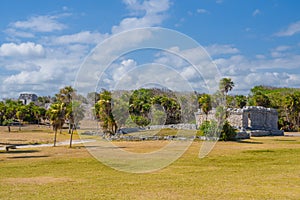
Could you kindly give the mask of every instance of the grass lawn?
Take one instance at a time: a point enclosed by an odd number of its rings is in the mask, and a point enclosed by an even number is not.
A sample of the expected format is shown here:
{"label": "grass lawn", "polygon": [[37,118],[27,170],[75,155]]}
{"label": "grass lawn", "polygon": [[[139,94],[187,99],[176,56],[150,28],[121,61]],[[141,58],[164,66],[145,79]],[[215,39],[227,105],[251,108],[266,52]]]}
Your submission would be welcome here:
{"label": "grass lawn", "polygon": [[[218,142],[212,152],[205,158],[199,160],[198,155],[202,142],[195,141],[184,155],[171,165],[157,172],[145,174],[134,174],[117,171],[104,165],[92,157],[83,146],[78,145],[73,148],[61,147],[48,147],[32,149],[18,149],[8,152],[0,151],[0,199],[300,199],[300,137],[263,137],[237,142]],[[147,152],[161,147],[168,143],[167,141],[157,141],[127,142],[123,141],[114,143],[126,150],[136,152]],[[51,133],[44,132],[39,134],[47,134],[53,137]],[[0,135],[7,134],[0,131]],[[64,139],[68,139],[68,135],[66,135]]]}

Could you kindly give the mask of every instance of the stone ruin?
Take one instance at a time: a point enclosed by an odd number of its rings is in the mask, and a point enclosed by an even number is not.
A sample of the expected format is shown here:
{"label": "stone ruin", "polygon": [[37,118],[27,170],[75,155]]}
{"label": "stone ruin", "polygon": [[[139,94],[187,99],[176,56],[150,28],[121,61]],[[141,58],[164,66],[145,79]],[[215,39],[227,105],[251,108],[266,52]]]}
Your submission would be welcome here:
{"label": "stone ruin", "polygon": [[38,100],[38,96],[35,94],[25,93],[21,93],[19,97],[19,99],[24,105],[28,105],[32,102],[36,102]]}
{"label": "stone ruin", "polygon": [[[228,117],[227,119],[231,125],[235,127],[240,130],[240,134],[242,138],[247,136],[244,134],[247,133],[251,136],[281,136],[285,134],[282,130],[278,130],[278,113],[276,109],[271,108],[267,108],[259,106],[248,106],[241,109],[228,109]],[[211,120],[215,119],[215,110],[210,111],[207,117],[201,110],[197,110],[199,111],[195,114],[197,127],[201,125],[203,121],[207,120]]]}

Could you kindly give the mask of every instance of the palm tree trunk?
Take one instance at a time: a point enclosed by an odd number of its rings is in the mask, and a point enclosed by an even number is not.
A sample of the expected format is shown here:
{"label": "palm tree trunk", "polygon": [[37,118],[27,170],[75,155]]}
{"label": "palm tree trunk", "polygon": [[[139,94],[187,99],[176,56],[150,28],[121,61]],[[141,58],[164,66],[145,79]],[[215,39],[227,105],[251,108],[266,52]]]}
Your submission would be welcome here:
{"label": "palm tree trunk", "polygon": [[54,148],[56,146],[57,132],[57,127],[55,127],[55,131],[54,140],[54,146],[53,144]]}
{"label": "palm tree trunk", "polygon": [[76,129],[76,124],[75,126],[73,123],[72,128],[70,139],[70,148],[72,148],[72,144],[73,138],[74,129]]}
{"label": "palm tree trunk", "polygon": [[72,146],[73,134],[74,130],[73,127],[71,133],[70,138],[70,142],[69,147],[72,148]]}

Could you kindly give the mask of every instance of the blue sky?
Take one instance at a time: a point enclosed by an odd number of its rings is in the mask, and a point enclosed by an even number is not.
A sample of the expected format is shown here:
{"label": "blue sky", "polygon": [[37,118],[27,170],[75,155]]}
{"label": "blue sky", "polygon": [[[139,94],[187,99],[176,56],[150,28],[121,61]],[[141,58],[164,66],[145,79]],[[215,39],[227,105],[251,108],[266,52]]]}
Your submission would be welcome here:
{"label": "blue sky", "polygon": [[[205,48],[220,71],[222,76],[232,78],[236,85],[232,93],[248,94],[251,87],[262,84],[280,87],[300,87],[300,1],[290,0],[192,0],[187,1],[175,0],[149,0],[145,1],[129,0],[98,1],[94,0],[45,0],[41,1],[31,0],[2,0],[0,5],[0,82],[0,99],[10,97],[16,98],[20,92],[33,92],[39,95],[52,95],[64,86],[73,84],[79,68],[90,51],[99,43],[117,33],[134,28],[151,27],[162,27],[175,30],[185,34],[195,40]],[[115,64],[116,73],[126,69],[126,65],[133,65],[143,64],[137,59],[125,57]],[[181,70],[189,77],[188,70]]]}

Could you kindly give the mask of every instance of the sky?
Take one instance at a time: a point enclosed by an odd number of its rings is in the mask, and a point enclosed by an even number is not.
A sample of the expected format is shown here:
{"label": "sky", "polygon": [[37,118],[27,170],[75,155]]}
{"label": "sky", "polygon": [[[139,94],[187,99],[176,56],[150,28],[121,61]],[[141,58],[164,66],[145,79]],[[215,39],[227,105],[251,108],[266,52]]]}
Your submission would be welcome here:
{"label": "sky", "polygon": [[[25,92],[35,93],[40,96],[53,95],[66,85],[73,85],[82,66],[93,50],[103,42],[116,35],[135,28],[154,27],[159,27],[177,31],[194,40],[207,51],[211,60],[216,66],[221,76],[231,78],[235,84],[232,94],[249,94],[251,88],[256,85],[264,85],[280,87],[300,87],[300,1],[290,0],[196,0],[112,0],[108,1],[88,0],[45,0],[41,1],[31,0],[2,0],[0,4],[0,98],[17,98],[20,93]],[[114,83],[122,75],[126,74],[130,67],[156,62],[168,66],[176,66],[176,71],[188,82],[195,85],[201,82],[192,75],[196,73],[183,62],[163,51],[152,50],[144,50],[119,57],[112,64],[109,70],[110,77],[106,77],[106,83]],[[147,34],[141,34],[124,42],[135,42],[146,39]],[[161,79],[166,79],[166,74],[169,68],[162,67]],[[170,49],[177,49],[176,44]],[[161,70],[156,66],[155,70]]]}

